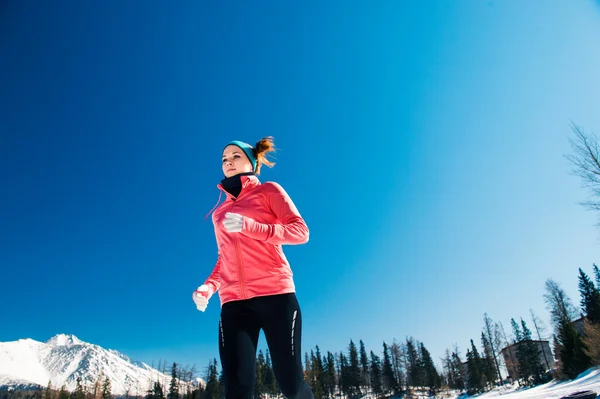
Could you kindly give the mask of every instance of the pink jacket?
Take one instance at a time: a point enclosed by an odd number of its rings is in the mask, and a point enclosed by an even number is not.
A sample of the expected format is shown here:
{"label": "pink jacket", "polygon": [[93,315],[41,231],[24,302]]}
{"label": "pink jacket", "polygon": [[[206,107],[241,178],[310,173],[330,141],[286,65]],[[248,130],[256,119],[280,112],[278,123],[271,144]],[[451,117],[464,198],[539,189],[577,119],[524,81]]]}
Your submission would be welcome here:
{"label": "pink jacket", "polygon": [[[296,292],[290,266],[282,250],[283,244],[303,244],[309,240],[309,229],[291,199],[279,184],[272,182],[261,183],[255,175],[241,176],[242,189],[236,200],[226,191],[227,198],[215,211],[212,216],[218,248],[218,259],[213,271],[205,283],[209,288],[209,296],[218,290],[221,304],[231,301],[247,299],[253,297]],[[242,232],[229,234],[224,228],[222,222],[227,212],[237,213],[244,216]],[[219,183],[218,188],[224,192],[223,188]]]}

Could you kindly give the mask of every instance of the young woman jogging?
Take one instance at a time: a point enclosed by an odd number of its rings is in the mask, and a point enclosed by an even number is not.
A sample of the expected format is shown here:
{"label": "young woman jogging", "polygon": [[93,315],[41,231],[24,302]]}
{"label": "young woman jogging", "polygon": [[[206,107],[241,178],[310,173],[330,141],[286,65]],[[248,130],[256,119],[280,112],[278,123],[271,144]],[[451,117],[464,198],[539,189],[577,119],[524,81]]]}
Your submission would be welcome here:
{"label": "young woman jogging", "polygon": [[270,182],[260,183],[258,176],[262,165],[274,166],[265,156],[275,150],[272,138],[268,136],[258,141],[254,147],[244,142],[232,141],[225,146],[222,153],[222,169],[225,177],[217,187],[228,197],[214,212],[212,216],[218,249],[218,257],[213,272],[193,294],[193,299],[200,312],[205,310],[212,295],[218,291],[221,304],[221,313],[218,336],[220,356],[224,377],[226,399],[253,398],[254,389],[256,353],[259,334],[263,330],[271,356],[274,374],[280,390],[287,398],[312,399],[313,395],[303,377],[301,345],[302,320],[301,311],[296,297],[292,271],[281,246],[307,243],[310,231],[290,197],[278,183]]}

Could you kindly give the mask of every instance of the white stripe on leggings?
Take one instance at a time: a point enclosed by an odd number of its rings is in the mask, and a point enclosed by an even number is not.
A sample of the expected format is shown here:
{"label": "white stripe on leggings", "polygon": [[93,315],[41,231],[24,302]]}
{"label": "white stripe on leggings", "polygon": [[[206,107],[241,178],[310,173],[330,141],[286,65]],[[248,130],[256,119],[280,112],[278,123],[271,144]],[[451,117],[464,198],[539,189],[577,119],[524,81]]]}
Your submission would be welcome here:
{"label": "white stripe on leggings", "polygon": [[291,331],[291,340],[292,356],[294,356],[294,336],[295,322],[297,314],[297,311],[294,311],[293,316]]}
{"label": "white stripe on leggings", "polygon": [[222,322],[222,318],[220,318],[219,324],[221,337],[221,341],[223,348],[224,346],[224,335]]}

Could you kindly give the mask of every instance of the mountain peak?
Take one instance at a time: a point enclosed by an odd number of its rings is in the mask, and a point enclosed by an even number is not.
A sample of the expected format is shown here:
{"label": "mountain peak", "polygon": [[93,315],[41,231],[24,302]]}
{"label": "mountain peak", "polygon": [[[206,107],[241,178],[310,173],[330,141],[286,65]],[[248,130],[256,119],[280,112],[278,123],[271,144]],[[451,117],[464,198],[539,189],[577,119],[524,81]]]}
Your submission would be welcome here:
{"label": "mountain peak", "polygon": [[78,339],[75,335],[71,334],[57,334],[45,343],[52,346],[66,346],[68,347],[76,345],[80,345],[84,343],[84,342]]}
{"label": "mountain peak", "polygon": [[[171,377],[142,363],[133,362],[126,356],[115,350],[105,349],[97,345],[81,341],[73,334],[57,334],[44,343],[30,339],[24,339],[13,342],[0,342],[0,389],[28,389],[35,386],[47,386],[49,382],[55,387],[64,387],[69,391],[75,391],[78,378],[85,389],[92,389],[101,375],[108,378],[111,384],[112,393],[119,396],[124,395],[143,397],[148,385],[156,381],[166,386]],[[190,382],[179,381],[180,389],[193,389],[203,383],[199,380]]]}

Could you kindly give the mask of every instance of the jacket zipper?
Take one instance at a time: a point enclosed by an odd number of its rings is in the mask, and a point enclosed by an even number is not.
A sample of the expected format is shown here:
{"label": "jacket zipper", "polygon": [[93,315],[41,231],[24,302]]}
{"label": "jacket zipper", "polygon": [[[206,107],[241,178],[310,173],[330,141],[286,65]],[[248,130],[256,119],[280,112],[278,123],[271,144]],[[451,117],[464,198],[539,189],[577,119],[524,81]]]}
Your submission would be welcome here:
{"label": "jacket zipper", "polygon": [[[242,259],[240,251],[239,238],[238,233],[234,233],[234,244],[237,258],[239,278],[240,280],[240,288],[242,299],[244,299],[247,297],[246,292],[244,277],[242,262]],[[232,211],[235,202],[231,205],[230,211]]]}
{"label": "jacket zipper", "polygon": [[241,291],[242,299],[246,299],[247,296],[246,293],[244,278],[242,262],[241,256],[239,248],[239,239],[237,235],[240,233],[235,233],[235,246],[238,263],[238,267],[240,278],[240,287]]}

